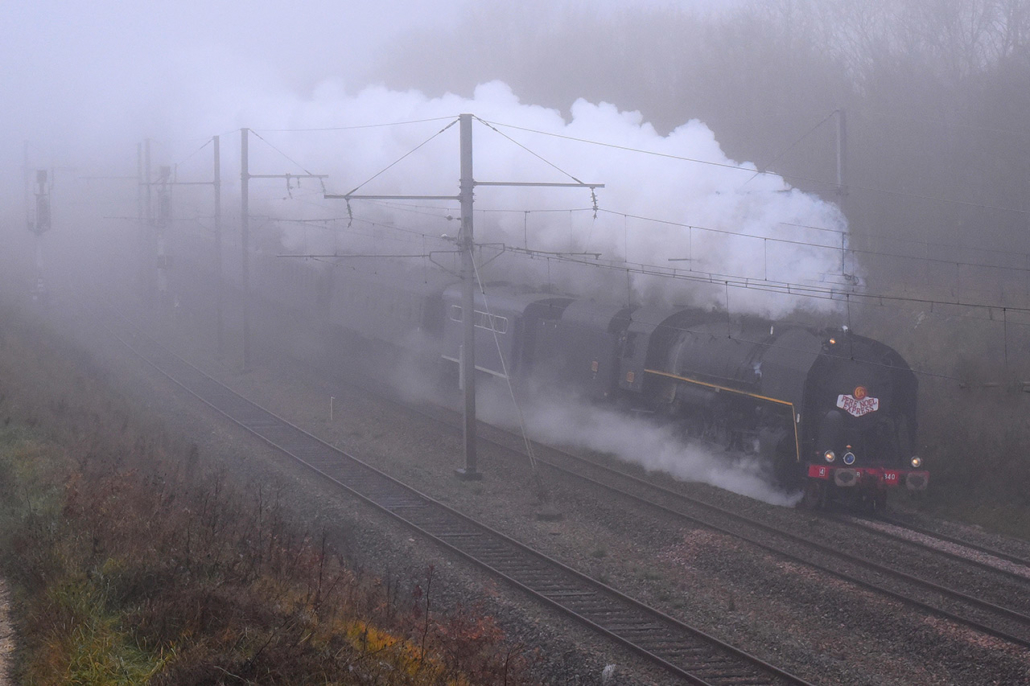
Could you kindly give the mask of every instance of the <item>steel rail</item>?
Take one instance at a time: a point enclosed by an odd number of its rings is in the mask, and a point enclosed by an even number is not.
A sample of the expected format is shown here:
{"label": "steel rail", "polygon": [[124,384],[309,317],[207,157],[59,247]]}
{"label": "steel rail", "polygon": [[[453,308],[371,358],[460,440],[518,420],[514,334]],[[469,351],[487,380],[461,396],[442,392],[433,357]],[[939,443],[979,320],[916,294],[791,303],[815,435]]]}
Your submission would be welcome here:
{"label": "steel rail", "polygon": [[[845,581],[888,596],[902,602],[1021,646],[1030,648],[1030,639],[1017,636],[877,584],[823,565],[760,540],[654,502],[592,478],[557,466],[537,456],[537,461],[546,466],[617,494],[720,533],[745,541],[767,551],[801,563],[818,571],[832,575]],[[927,589],[1005,616],[1030,627],[1030,616],[989,602],[976,597],[867,560],[752,519],[742,517],[727,511],[721,512],[741,522],[809,546],[819,552],[863,566],[887,576],[899,578]],[[683,497],[690,503],[705,506],[710,504]],[[1024,577],[1017,577],[1023,581],[1029,581]],[[664,491],[664,487],[654,486]]]}
{"label": "steel rail", "polygon": [[[534,444],[619,479],[627,480],[639,487],[658,492],[677,501],[706,509],[717,514],[809,547],[819,552],[866,568],[889,577],[898,578],[925,589],[1004,617],[1030,628],[1030,616],[976,597],[842,551],[819,542],[705,502],[567,451],[533,442]],[[538,463],[558,472],[586,482],[639,503],[712,530],[750,543],[762,549],[804,564],[814,569],[892,598],[906,604],[1012,643],[1030,648],[1030,638],[1015,635],[883,586],[831,568],[752,537],[650,500],[549,461],[537,454],[535,458]],[[454,425],[421,409],[391,398],[389,401],[419,415],[443,424],[454,430]],[[524,457],[522,450],[479,435],[479,440]],[[513,435],[504,429],[490,427],[497,431]],[[992,567],[990,571],[1005,572]],[[1017,577],[1024,582],[1029,581],[1024,577]]]}
{"label": "steel rail", "polygon": [[181,388],[233,422],[332,483],[437,543],[645,658],[693,684],[715,686],[737,684],[808,684],[804,680],[642,603],[440,503],[268,411],[225,386],[146,335],[136,332],[133,343],[112,331],[113,335],[128,349]]}
{"label": "steel rail", "polygon": [[[869,521],[883,523],[956,545],[1030,569],[1030,559],[1020,557],[988,546],[980,545],[958,537],[930,530],[923,527],[884,516],[878,518],[874,518]],[[967,558],[957,554],[939,550],[922,542],[910,540],[889,532],[867,527],[861,527],[866,530],[918,546],[929,547],[935,551],[950,556],[955,556],[969,563],[981,565],[991,570],[1006,573],[1010,573],[989,564]],[[1027,580],[1026,576],[1017,575],[1023,580]],[[851,521],[850,525],[861,526]],[[846,519],[840,519],[845,523],[849,523]]]}

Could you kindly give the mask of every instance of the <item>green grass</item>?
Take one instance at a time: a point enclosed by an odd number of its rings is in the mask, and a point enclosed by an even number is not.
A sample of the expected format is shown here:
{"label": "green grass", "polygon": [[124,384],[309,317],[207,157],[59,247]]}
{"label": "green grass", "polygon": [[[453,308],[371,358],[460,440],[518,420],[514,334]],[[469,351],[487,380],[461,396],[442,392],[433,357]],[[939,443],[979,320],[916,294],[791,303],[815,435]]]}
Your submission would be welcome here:
{"label": "green grass", "polygon": [[66,612],[76,628],[65,637],[64,653],[67,661],[63,683],[102,686],[129,686],[149,683],[175,656],[175,650],[148,651],[141,649],[129,632],[122,627],[122,618],[120,614],[109,611],[103,594],[93,583],[83,581],[61,585],[47,595],[58,611]]}
{"label": "green grass", "polygon": [[[392,593],[370,573],[353,573],[330,544],[291,519],[278,488],[211,473],[193,444],[166,433],[160,419],[108,386],[109,374],[95,368],[91,357],[0,309],[0,527],[0,568],[16,600],[11,606],[18,632],[16,683],[89,685],[215,683],[338,683],[421,684],[521,683],[525,663],[507,643],[493,619],[475,606],[448,611],[432,606],[429,594],[413,595],[426,581],[417,569]],[[373,654],[352,636],[354,626],[364,626],[399,648]]]}

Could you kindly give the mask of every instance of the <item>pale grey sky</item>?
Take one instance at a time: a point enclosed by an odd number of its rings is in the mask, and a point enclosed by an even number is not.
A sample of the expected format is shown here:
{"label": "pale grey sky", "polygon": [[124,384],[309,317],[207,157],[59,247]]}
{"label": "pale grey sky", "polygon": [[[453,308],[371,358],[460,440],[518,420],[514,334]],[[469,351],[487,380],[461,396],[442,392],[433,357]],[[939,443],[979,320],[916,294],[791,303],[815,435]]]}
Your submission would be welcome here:
{"label": "pale grey sky", "polygon": [[[0,95],[3,101],[3,124],[0,145],[0,174],[21,164],[22,141],[26,140],[52,160],[76,152],[89,155],[114,143],[147,137],[194,136],[189,123],[205,127],[222,125],[228,99],[275,98],[278,92],[307,97],[319,83],[334,79],[349,90],[364,85],[365,74],[378,59],[412,31],[454,26],[469,9],[483,6],[473,0],[381,0],[375,3],[350,1],[224,0],[129,1],[107,0],[0,0],[4,21],[0,23]],[[566,1],[602,11],[638,6],[722,7],[739,4],[740,0],[614,0]],[[241,124],[225,120],[226,128]]]}

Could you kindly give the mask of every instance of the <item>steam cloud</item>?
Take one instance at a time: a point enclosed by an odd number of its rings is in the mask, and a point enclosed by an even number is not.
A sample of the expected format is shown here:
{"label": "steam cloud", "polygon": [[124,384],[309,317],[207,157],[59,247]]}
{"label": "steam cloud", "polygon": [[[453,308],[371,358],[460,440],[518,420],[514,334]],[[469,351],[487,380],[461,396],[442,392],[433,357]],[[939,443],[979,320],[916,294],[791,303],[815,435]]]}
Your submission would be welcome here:
{"label": "steam cloud", "polygon": [[[604,264],[631,267],[623,274],[510,252],[490,263],[483,277],[548,285],[571,292],[655,304],[687,304],[781,317],[798,307],[832,313],[839,304],[828,300],[803,300],[764,292],[642,276],[633,267],[641,264],[689,275],[721,275],[751,280],[814,283],[841,279],[841,247],[846,244],[846,223],[837,206],[792,188],[775,174],[757,174],[754,165],[727,159],[710,128],[695,119],[662,136],[636,112],[624,112],[607,103],[573,102],[567,119],[556,110],[521,103],[508,86],[498,81],[478,86],[471,98],[369,87],[351,95],[338,81],[324,81],[307,96],[241,79],[233,87],[214,88],[202,81],[173,81],[176,103],[150,124],[154,166],[174,164],[180,181],[210,177],[210,151],[196,149],[215,132],[221,132],[223,184],[229,209],[239,181],[239,127],[252,128],[250,171],[257,174],[329,174],[324,190],[341,195],[360,185],[365,194],[457,195],[460,155],[457,125],[425,143],[460,113],[468,112],[496,125],[473,124],[476,181],[567,182],[575,179],[606,185],[592,197],[589,190],[476,187],[476,241],[537,251],[597,253]],[[439,237],[458,233],[456,202],[323,202],[320,182],[294,179],[287,189],[281,181],[264,180],[251,183],[252,212],[284,220],[337,219],[324,225],[279,222],[283,245],[262,245],[267,250],[417,254],[454,249]],[[135,135],[139,122],[120,135],[111,130],[87,137],[80,148],[65,148],[55,164],[78,167],[77,173],[133,174],[137,140],[110,140]],[[176,211],[184,215],[209,213],[208,200],[196,189],[174,189]],[[98,216],[127,215],[136,210],[131,190],[124,190],[122,207],[108,207]],[[67,198],[74,184],[62,179],[62,192]],[[108,168],[96,170],[96,158],[103,157]],[[121,160],[110,159],[112,151],[122,150]],[[484,261],[491,257],[493,248],[484,248]],[[396,122],[420,122],[367,128]]]}
{"label": "steam cloud", "polygon": [[[476,241],[544,251],[601,253],[601,259],[763,280],[813,283],[841,277],[841,244],[846,241],[846,222],[836,206],[789,187],[778,175],[756,173],[753,164],[733,162],[724,155],[710,129],[693,119],[663,137],[636,112],[622,112],[610,104],[575,101],[567,122],[558,111],[521,103],[506,84],[494,82],[479,86],[471,99],[450,95],[432,99],[416,91],[394,91],[374,86],[348,96],[337,83],[325,82],[307,99],[281,94],[253,100],[235,117],[239,125],[253,127],[262,138],[251,144],[251,173],[309,170],[330,175],[325,189],[341,195],[367,181],[360,194],[454,195],[458,192],[459,162],[457,125],[425,144],[456,115],[467,111],[486,121],[509,126],[474,124],[475,180],[567,182],[570,174],[585,182],[607,184],[596,193],[600,212],[594,217],[591,193],[585,189],[476,188]],[[287,194],[277,187],[267,193],[264,210],[277,217],[334,217],[333,232],[284,223],[283,244],[291,251],[351,250],[364,253],[411,253],[452,248],[438,236],[457,233],[457,203],[385,202],[322,203],[317,182],[295,182]],[[727,295],[725,288],[632,275],[634,299],[727,307],[734,311],[781,316],[799,306],[798,300],[747,289]],[[626,292],[626,277],[616,278],[609,269],[560,269],[557,262],[509,255],[491,265],[490,278],[546,280],[574,292]],[[831,301],[801,301],[800,307],[828,311],[838,306]],[[343,127],[410,121],[421,123],[347,130]],[[226,128],[225,117],[209,123],[211,131]],[[569,139],[603,142],[604,147]],[[377,177],[389,164],[412,153]],[[297,166],[270,146],[297,160]]]}
{"label": "steam cloud", "polygon": [[[696,441],[683,441],[668,424],[663,426],[607,408],[593,406],[565,398],[558,400],[551,396],[533,398],[523,407],[527,433],[535,440],[547,443],[572,446],[612,455],[625,462],[640,465],[648,471],[660,471],[682,480],[709,484],[778,506],[793,506],[801,497],[801,493],[784,493],[770,484],[767,464],[755,458],[741,455],[719,454],[714,446]],[[485,387],[477,406],[480,418],[495,424],[510,426],[516,424],[508,392],[493,384]]]}
{"label": "steam cloud", "polygon": [[[271,239],[258,237],[252,244],[268,252],[344,252],[420,254],[454,249],[441,234],[457,234],[457,202],[328,202],[322,192],[345,193],[358,186],[363,194],[456,195],[459,175],[458,126],[426,141],[461,113],[470,112],[493,125],[474,124],[475,178],[479,181],[566,182],[571,174],[581,181],[606,184],[597,193],[598,214],[587,189],[477,188],[475,223],[477,241],[543,251],[600,253],[603,260],[736,276],[761,281],[816,282],[841,271],[840,252],[847,224],[836,206],[789,187],[780,176],[756,173],[753,165],[727,159],[709,128],[693,119],[663,137],[637,113],[579,100],[572,104],[568,121],[558,111],[521,103],[508,86],[497,81],[479,86],[471,99],[454,95],[432,98],[418,92],[371,87],[349,96],[337,82],[324,82],[309,98],[283,91],[220,90],[195,99],[194,111],[180,103],[174,143],[155,144],[154,166],[182,160],[176,171],[180,179],[208,177],[210,158],[196,150],[213,132],[252,127],[250,173],[329,174],[324,189],[318,181],[254,181],[251,185],[252,214],[278,218],[252,222],[255,232],[278,226]],[[526,419],[535,438],[608,452],[643,466],[740,492],[771,503],[790,504],[793,498],[767,485],[760,463],[743,460],[728,462],[708,448],[684,444],[669,430],[606,409],[542,402],[532,405]],[[721,307],[778,317],[799,307],[797,300],[759,291],[729,289],[586,267],[573,268],[556,260],[508,253],[482,267],[483,281],[505,278],[611,299],[632,296],[637,301]],[[238,189],[238,135],[222,135],[223,191],[229,199]],[[175,190],[177,212],[204,214],[204,202],[193,191]],[[123,172],[134,167],[135,142],[124,140]],[[833,311],[834,301],[801,301],[801,307]],[[111,214],[132,214],[135,202],[131,199],[120,209],[104,208]],[[367,128],[369,124],[411,123]]]}

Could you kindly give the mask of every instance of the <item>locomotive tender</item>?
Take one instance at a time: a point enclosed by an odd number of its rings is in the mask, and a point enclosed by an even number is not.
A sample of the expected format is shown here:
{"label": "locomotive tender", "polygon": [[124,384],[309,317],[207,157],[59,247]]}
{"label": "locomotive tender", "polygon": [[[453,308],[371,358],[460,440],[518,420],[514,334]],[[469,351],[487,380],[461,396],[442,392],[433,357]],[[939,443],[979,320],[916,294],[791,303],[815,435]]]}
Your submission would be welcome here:
{"label": "locomotive tender", "polygon": [[[697,309],[634,308],[551,294],[505,284],[490,284],[475,298],[476,369],[483,374],[509,378],[518,385],[531,380],[570,389],[587,399],[647,411],[679,427],[683,433],[760,457],[778,482],[786,488],[804,488],[803,505],[822,506],[833,499],[882,509],[890,489],[925,490],[930,479],[915,451],[917,379],[903,358],[890,347],[842,328],[824,329]],[[265,301],[300,313],[325,332],[343,331],[415,353],[455,371],[461,356],[463,314],[459,282],[443,273],[382,260],[348,259],[334,266],[256,253],[252,258],[253,290]],[[202,254],[196,245],[184,245],[179,274],[183,286],[201,283],[190,270],[210,271],[210,246]]]}

